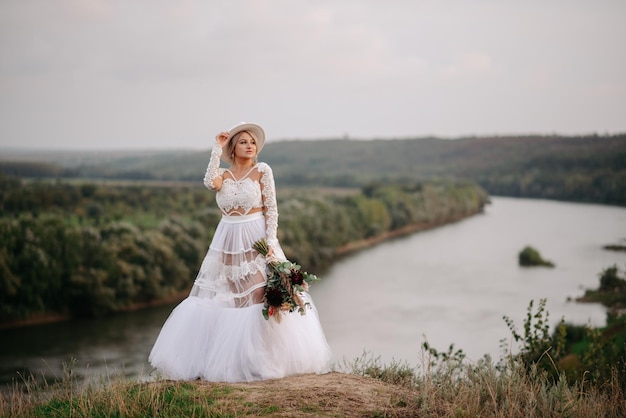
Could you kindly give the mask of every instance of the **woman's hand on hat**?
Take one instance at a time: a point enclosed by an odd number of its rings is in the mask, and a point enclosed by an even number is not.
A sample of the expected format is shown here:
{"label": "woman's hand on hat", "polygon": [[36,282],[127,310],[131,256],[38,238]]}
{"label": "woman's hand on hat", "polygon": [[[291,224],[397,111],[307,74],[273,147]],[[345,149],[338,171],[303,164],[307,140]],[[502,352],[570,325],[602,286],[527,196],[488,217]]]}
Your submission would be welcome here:
{"label": "woman's hand on hat", "polygon": [[216,137],[216,141],[222,148],[228,143],[229,137],[230,136],[229,132],[220,132]]}

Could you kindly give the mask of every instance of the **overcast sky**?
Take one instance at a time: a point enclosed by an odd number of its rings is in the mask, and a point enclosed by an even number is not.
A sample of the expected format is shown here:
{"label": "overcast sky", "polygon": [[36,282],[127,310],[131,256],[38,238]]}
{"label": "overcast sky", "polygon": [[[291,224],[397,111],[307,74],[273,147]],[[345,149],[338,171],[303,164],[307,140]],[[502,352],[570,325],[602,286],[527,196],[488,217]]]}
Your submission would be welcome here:
{"label": "overcast sky", "polygon": [[626,1],[622,0],[450,0],[419,1],[345,0],[1,0],[0,5],[0,146],[55,149],[142,148],[210,148],[216,133],[242,120],[262,124],[270,140],[350,137],[367,139],[433,135],[443,137],[525,133],[566,134],[626,132]]}

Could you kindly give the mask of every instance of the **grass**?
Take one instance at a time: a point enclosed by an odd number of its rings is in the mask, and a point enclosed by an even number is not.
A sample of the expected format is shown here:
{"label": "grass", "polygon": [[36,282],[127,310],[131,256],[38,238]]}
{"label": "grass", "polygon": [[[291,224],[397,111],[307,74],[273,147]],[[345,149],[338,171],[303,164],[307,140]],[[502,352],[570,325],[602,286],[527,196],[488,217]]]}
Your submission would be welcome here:
{"label": "grass", "polygon": [[41,417],[67,417],[71,416],[92,417],[127,417],[155,416],[188,417],[221,416],[234,416],[234,410],[238,413],[253,414],[260,412],[254,405],[242,403],[238,392],[227,386],[214,386],[200,385],[196,382],[182,382],[162,381],[146,383],[131,382],[118,378],[108,384],[91,384],[79,390],[71,389],[68,383],[48,388],[43,400],[39,394],[30,390],[25,393],[16,391],[4,396],[0,402],[0,416]]}
{"label": "grass", "polygon": [[489,416],[524,417],[562,416],[579,417],[611,417],[626,416],[626,398],[616,370],[610,380],[605,382],[599,387],[587,387],[583,382],[570,384],[564,374],[554,382],[544,373],[536,369],[528,371],[524,365],[514,361],[505,366],[493,364],[487,357],[474,364],[458,361],[454,358],[441,362],[428,359],[420,372],[400,363],[381,365],[377,359],[363,357],[352,362],[352,372],[360,375],[373,377],[391,383],[416,389],[415,395],[404,400],[416,416],[453,416],[466,417]]}
{"label": "grass", "polygon": [[474,364],[453,357],[443,361],[435,361],[426,354],[421,368],[414,368],[402,363],[381,364],[379,359],[365,354],[349,363],[344,363],[344,372],[324,375],[307,375],[260,382],[232,384],[199,381],[183,382],[160,380],[152,382],[133,382],[120,377],[81,386],[72,378],[71,369],[60,382],[51,385],[28,383],[23,391],[16,388],[0,396],[0,416],[41,417],[141,417],[146,416],[177,417],[296,416],[377,416],[464,417],[487,416],[526,417],[561,416],[576,417],[614,417],[626,415],[625,397],[616,376],[597,387],[568,383],[565,377],[552,381],[536,370],[529,370],[513,361],[505,367],[495,365],[486,358]]}

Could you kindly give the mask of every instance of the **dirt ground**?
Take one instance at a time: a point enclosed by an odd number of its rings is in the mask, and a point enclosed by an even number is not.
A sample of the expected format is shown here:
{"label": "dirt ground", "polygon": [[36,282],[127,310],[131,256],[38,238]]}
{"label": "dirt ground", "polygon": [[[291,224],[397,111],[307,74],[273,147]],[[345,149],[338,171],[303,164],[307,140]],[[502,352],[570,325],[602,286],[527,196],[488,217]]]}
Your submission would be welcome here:
{"label": "dirt ground", "polygon": [[203,382],[202,385],[217,386],[227,386],[236,390],[241,403],[254,404],[265,416],[290,417],[401,417],[416,416],[414,410],[407,405],[407,401],[415,396],[415,392],[407,388],[382,382],[377,379],[335,372],[322,375],[300,375],[280,379],[246,383],[238,383],[229,385]]}

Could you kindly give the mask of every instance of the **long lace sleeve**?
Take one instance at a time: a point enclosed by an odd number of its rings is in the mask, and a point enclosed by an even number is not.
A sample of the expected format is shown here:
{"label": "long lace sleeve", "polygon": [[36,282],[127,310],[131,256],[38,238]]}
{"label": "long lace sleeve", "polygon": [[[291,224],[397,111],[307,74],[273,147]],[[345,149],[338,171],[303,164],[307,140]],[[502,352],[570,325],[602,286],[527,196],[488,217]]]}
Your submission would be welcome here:
{"label": "long lace sleeve", "polygon": [[221,146],[216,142],[212,149],[211,156],[204,178],[204,184],[207,188],[211,190],[215,190],[214,181],[219,175],[220,158],[223,151]]}
{"label": "long lace sleeve", "polygon": [[270,166],[265,163],[259,163],[258,167],[261,174],[262,193],[264,206],[264,213],[266,221],[266,240],[270,246],[274,246],[278,244],[277,234],[278,222],[278,213],[274,178]]}

